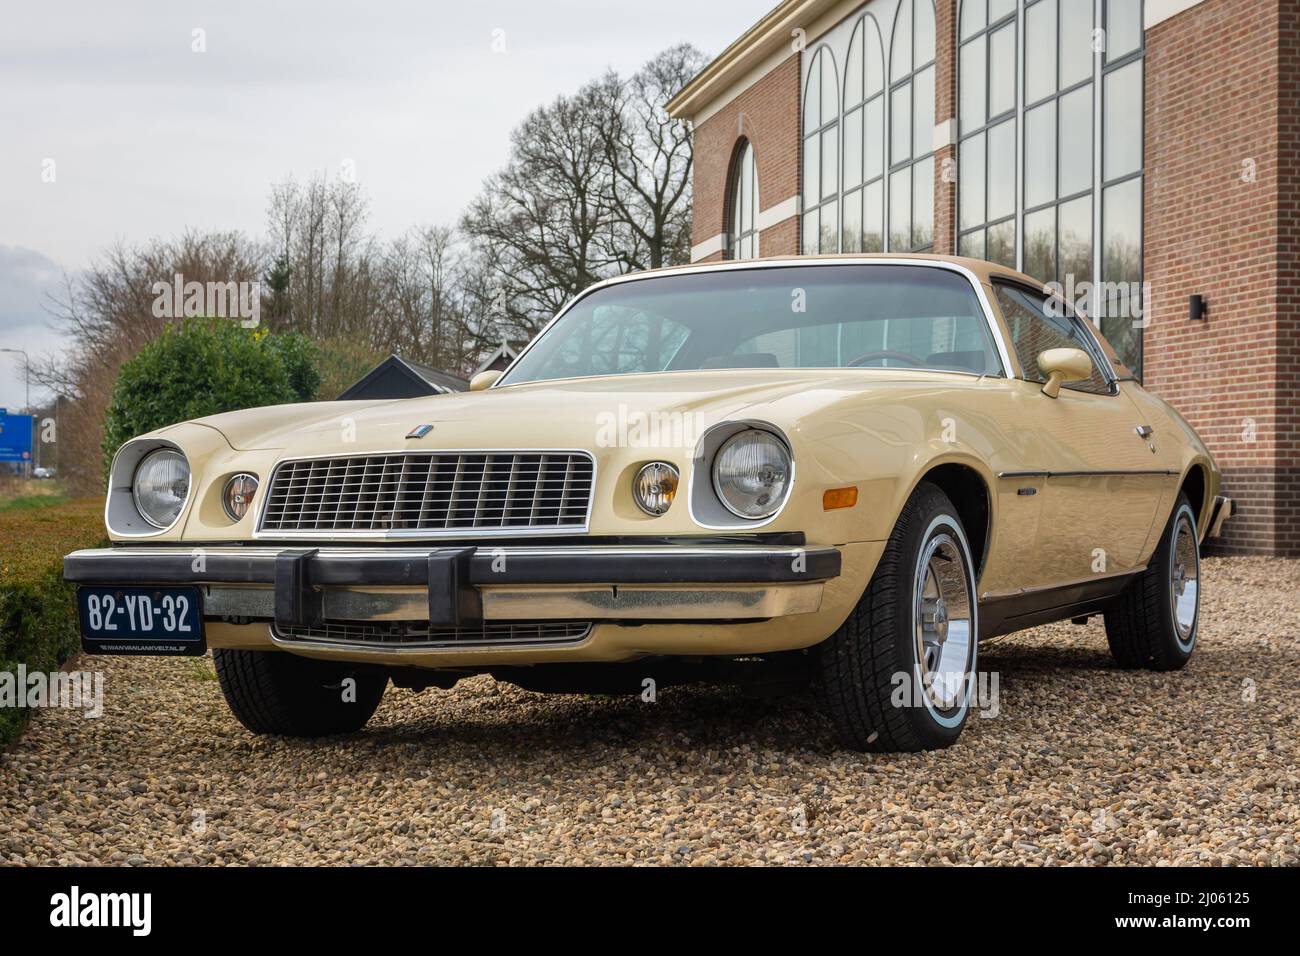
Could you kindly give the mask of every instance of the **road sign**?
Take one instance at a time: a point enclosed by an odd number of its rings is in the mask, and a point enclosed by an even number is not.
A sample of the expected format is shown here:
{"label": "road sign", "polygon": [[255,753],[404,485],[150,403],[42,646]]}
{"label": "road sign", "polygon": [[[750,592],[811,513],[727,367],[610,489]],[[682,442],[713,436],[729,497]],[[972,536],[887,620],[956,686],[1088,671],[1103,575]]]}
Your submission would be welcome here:
{"label": "road sign", "polygon": [[33,445],[33,418],[29,415],[6,414],[0,417],[0,462],[27,462],[32,459]]}

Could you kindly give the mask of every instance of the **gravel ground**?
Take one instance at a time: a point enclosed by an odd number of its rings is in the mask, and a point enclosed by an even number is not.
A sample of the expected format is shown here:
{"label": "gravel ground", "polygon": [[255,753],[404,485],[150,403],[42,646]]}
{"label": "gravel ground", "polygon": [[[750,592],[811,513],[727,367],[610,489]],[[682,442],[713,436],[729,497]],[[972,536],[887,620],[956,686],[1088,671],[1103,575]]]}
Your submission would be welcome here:
{"label": "gravel ground", "polygon": [[1101,626],[1054,625],[993,643],[981,654],[981,670],[998,673],[999,714],[971,720],[958,745],[944,752],[905,756],[864,756],[840,750],[808,698],[755,701],[716,687],[665,689],[656,701],[530,694],[483,677],[419,694],[393,689],[364,733],[324,743],[255,738],[227,712],[208,660],[89,658],[81,664],[105,671],[105,713],[96,721],[70,711],[44,711],[0,760],[0,862],[41,864],[764,863],[1298,864],[1300,820],[1297,720],[1300,710],[1300,560],[1207,559],[1200,645],[1190,666],[1176,674],[1119,671],[1112,665]]}

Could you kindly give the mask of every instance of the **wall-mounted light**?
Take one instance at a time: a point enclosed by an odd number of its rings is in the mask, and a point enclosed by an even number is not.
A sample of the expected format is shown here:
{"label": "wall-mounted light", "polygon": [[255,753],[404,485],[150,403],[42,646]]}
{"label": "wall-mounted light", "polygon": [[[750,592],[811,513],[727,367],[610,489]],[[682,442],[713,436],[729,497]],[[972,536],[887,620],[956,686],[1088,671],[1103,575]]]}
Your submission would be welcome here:
{"label": "wall-mounted light", "polygon": [[1189,318],[1193,321],[1205,321],[1208,313],[1208,307],[1204,296],[1199,294],[1195,294],[1190,297],[1189,306]]}

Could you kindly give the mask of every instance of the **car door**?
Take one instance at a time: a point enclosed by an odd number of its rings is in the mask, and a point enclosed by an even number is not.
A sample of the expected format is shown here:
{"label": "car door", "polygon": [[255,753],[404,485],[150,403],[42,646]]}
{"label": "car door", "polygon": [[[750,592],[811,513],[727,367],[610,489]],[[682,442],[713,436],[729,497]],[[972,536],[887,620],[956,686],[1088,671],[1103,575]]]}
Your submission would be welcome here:
{"label": "car door", "polygon": [[[1019,362],[1023,387],[1031,392],[1024,406],[1034,436],[1026,446],[1033,449],[1024,476],[1008,475],[1011,480],[1038,481],[1042,498],[1035,545],[1039,566],[1031,586],[1071,585],[1124,574],[1137,568],[1170,475],[1150,438],[1143,433],[1138,410],[1119,389],[1109,364],[1091,333],[1063,301],[1019,284],[996,282],[993,290]],[[1051,348],[1079,348],[1091,356],[1095,368],[1088,379],[1064,384],[1055,400],[1039,391],[1046,379],[1037,366],[1037,356]]]}

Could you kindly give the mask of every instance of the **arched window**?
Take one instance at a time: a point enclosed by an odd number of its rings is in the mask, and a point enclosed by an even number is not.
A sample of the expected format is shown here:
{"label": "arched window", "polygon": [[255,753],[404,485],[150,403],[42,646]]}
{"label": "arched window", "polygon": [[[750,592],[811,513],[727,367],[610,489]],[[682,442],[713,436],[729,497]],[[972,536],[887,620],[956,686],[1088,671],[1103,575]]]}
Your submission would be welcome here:
{"label": "arched window", "polygon": [[889,214],[888,247],[891,251],[921,251],[932,247],[933,238],[934,161],[933,152],[935,69],[935,14],[932,0],[901,0],[896,16],[890,50]]}
{"label": "arched window", "polygon": [[963,0],[959,25],[959,51],[960,109],[958,254],[1016,266],[1016,122],[1017,0]]}
{"label": "arched window", "polygon": [[[1059,282],[1095,318],[1126,364],[1139,372],[1141,360],[1141,310],[1144,5],[1137,0],[979,0],[963,0],[959,20],[959,253],[1011,264],[1039,280]],[[1015,197],[1016,114],[1023,115],[1020,196]],[[1097,290],[1090,301],[1080,302],[1081,288]],[[1104,23],[1094,22],[1097,5]],[[1017,38],[1018,18],[1024,35]]]}
{"label": "arched window", "polygon": [[850,42],[845,67],[843,129],[842,252],[879,252],[884,250],[884,172],[885,78],[881,34],[875,18],[869,14],[857,21]]}
{"label": "arched window", "polygon": [[839,156],[838,135],[839,105],[838,80],[834,61],[828,49],[822,46],[810,58],[804,94],[803,127],[803,217],[802,250],[805,254],[838,251],[838,164]]}
{"label": "arched window", "polygon": [[753,259],[759,254],[758,235],[756,224],[758,205],[758,182],[753,144],[746,140],[739,150],[731,172],[731,184],[729,205],[730,223],[728,238],[727,257],[733,259]]}

